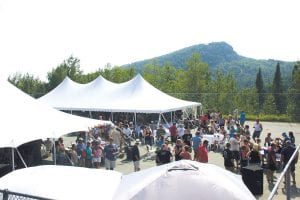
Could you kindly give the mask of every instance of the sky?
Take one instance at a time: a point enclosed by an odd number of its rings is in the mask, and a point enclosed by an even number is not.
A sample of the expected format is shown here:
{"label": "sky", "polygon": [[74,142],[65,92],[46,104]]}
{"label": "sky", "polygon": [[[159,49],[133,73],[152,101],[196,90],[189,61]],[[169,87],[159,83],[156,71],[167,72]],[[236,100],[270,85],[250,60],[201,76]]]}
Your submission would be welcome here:
{"label": "sky", "polygon": [[72,55],[80,59],[80,68],[85,73],[93,72],[109,63],[113,66],[126,64],[163,55],[192,45],[223,41],[231,45],[236,52],[243,56],[259,59],[271,59],[289,61],[300,60],[300,29],[299,25],[300,13],[298,0],[176,0],[0,0],[0,75],[8,76],[17,73],[28,73],[44,80],[50,71]]}

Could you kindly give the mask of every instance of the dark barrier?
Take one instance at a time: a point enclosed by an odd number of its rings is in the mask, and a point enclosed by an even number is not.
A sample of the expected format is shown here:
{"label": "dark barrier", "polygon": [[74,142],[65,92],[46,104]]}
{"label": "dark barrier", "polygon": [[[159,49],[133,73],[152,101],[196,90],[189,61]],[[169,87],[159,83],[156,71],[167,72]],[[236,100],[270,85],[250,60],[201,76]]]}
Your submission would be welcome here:
{"label": "dark barrier", "polygon": [[26,194],[19,193],[13,192],[6,190],[0,190],[0,199],[7,200],[49,200],[51,199],[35,196],[34,196]]}

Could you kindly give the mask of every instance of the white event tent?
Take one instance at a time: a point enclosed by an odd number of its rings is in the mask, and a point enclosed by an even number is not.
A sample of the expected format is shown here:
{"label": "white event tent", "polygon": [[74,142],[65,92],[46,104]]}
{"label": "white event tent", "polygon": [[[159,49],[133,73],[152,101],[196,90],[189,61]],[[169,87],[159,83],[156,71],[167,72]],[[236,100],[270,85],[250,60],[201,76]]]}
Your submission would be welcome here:
{"label": "white event tent", "polygon": [[[111,200],[116,192],[121,180],[122,174],[116,171],[100,169],[95,169],[79,167],[67,166],[44,165],[40,166],[32,167],[16,170],[0,178],[0,189],[23,194],[30,195],[37,197],[51,199],[67,200],[84,199],[96,199]],[[25,199],[36,199],[34,198],[22,198]],[[7,199],[13,199],[12,197]]]}
{"label": "white event tent", "polygon": [[93,127],[97,125],[113,124],[109,121],[92,120],[92,119],[71,115],[57,110],[48,105],[46,105],[31,97],[14,86],[6,80],[0,78],[1,106],[1,113],[0,117],[1,125],[1,133],[0,148],[7,147],[15,148],[22,144],[39,139],[50,138],[57,138],[63,135],[71,132],[87,130],[89,127]]}
{"label": "white event tent", "polygon": [[180,200],[184,199],[195,200],[201,199],[218,200],[237,200],[241,199],[246,200],[255,200],[255,198],[243,182],[241,176],[230,172],[222,168],[212,164],[202,163],[196,161],[186,160],[181,160],[162,165],[153,167],[126,175],[123,175],[118,189],[113,198],[115,200],[140,200],[165,199]]}
{"label": "white event tent", "polygon": [[71,110],[93,111],[116,112],[147,113],[158,113],[160,114],[173,111],[201,106],[201,103],[187,101],[175,98],[169,95],[168,95],[157,89],[145,80],[143,78],[139,73],[132,79],[126,82],[118,84],[109,81],[100,76],[92,82],[85,84],[79,84],[66,77],[63,82],[47,94],[38,99],[40,101],[46,103],[59,110]]}

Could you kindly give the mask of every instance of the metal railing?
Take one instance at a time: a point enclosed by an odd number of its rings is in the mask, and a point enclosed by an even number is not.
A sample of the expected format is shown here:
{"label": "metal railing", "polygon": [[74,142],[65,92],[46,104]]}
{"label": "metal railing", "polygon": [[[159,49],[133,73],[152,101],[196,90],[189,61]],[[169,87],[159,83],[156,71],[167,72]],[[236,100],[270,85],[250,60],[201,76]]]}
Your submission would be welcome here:
{"label": "metal railing", "polygon": [[295,158],[300,148],[300,146],[299,144],[293,154],[289,160],[289,161],[282,172],[275,185],[273,188],[273,189],[268,198],[268,200],[272,200],[277,191],[278,188],[281,181],[282,181],[283,177],[285,177],[285,183],[286,195],[286,199],[289,200],[291,199],[291,186],[290,176],[291,164]]}
{"label": "metal railing", "polygon": [[25,194],[14,192],[6,190],[0,190],[0,199],[5,200],[49,200],[51,199],[36,196]]}

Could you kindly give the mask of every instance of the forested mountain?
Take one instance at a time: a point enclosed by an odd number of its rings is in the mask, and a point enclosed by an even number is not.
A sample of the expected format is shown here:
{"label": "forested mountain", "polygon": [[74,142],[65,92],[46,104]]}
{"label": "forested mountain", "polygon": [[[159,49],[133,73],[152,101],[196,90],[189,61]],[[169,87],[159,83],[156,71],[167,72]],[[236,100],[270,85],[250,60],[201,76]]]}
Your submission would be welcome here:
{"label": "forested mountain", "polygon": [[238,86],[242,88],[247,87],[254,87],[255,83],[255,79],[259,68],[260,68],[266,85],[269,85],[272,81],[276,67],[278,61],[280,64],[284,85],[287,86],[285,83],[291,81],[291,75],[293,67],[295,64],[295,62],[288,62],[276,60],[259,60],[245,57],[237,54],[230,45],[224,42],[214,42],[216,43],[202,44],[196,45],[181,49],[177,51],[161,56],[154,58],[133,63],[125,65],[124,64],[124,68],[130,66],[135,68],[137,72],[142,72],[142,68],[146,65],[154,62],[162,66],[166,64],[169,64],[177,68],[186,68],[186,62],[188,58],[190,58],[193,53],[197,53],[201,55],[202,61],[208,64],[213,76],[216,70],[219,69],[225,74],[231,73],[235,76],[238,83]]}

